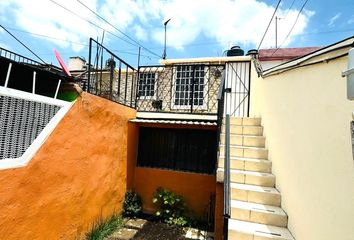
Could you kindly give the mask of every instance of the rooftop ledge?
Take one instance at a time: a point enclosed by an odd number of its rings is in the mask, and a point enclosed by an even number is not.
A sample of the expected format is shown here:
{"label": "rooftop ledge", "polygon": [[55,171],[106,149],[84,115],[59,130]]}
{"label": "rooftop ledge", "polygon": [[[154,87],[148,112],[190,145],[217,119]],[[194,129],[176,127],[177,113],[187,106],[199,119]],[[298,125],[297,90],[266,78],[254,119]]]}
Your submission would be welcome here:
{"label": "rooftop ledge", "polygon": [[177,120],[191,120],[210,121],[216,121],[217,119],[217,115],[196,114],[180,113],[170,113],[150,112],[137,112],[137,118],[148,119],[165,119],[172,120],[170,119]]}
{"label": "rooftop ledge", "polygon": [[175,59],[170,59],[162,60],[159,62],[163,65],[166,65],[192,63],[209,63],[222,64],[228,62],[247,61],[251,61],[251,57],[249,56],[234,56],[232,57],[213,57],[195,58]]}

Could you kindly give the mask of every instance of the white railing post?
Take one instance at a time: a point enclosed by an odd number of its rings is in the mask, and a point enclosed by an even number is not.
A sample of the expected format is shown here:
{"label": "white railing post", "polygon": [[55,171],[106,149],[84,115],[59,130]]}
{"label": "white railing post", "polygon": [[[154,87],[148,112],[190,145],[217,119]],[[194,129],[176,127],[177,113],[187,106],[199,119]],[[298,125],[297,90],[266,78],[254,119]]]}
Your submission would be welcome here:
{"label": "white railing post", "polygon": [[7,88],[9,79],[12,66],[12,63],[9,63],[9,65],[7,73],[4,87]]}
{"label": "white railing post", "polygon": [[34,70],[33,75],[33,81],[32,90],[32,94],[35,94],[36,78],[36,73]]}
{"label": "white railing post", "polygon": [[54,98],[57,99],[57,96],[61,82],[61,80],[60,78],[56,89],[56,90]]}

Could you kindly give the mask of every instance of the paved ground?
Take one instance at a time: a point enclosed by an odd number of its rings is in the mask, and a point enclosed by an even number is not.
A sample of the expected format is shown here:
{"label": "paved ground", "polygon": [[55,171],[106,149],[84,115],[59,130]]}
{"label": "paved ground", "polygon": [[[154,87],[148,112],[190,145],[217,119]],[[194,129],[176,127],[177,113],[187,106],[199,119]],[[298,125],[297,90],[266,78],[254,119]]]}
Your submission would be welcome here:
{"label": "paved ground", "polygon": [[196,229],[187,228],[183,228],[175,226],[171,226],[160,222],[149,221],[142,219],[126,219],[125,222],[124,227],[116,231],[105,240],[191,240],[198,239],[202,240],[206,239],[209,240],[213,239],[210,233]]}

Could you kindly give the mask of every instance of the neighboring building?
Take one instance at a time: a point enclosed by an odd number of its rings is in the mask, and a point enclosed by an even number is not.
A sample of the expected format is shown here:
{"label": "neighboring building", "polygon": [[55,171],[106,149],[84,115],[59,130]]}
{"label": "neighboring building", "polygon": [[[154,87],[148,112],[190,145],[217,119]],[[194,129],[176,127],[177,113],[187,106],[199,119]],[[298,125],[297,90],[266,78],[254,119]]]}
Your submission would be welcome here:
{"label": "neighboring building", "polygon": [[313,52],[320,49],[322,47],[303,47],[299,48],[290,48],[268,49],[260,49],[259,52],[258,58],[261,64],[263,70],[266,70],[283,63],[303,56]]}
{"label": "neighboring building", "polygon": [[70,57],[68,65],[68,70],[71,71],[75,72],[76,71],[80,71],[87,70],[86,60],[82,57],[77,56],[75,57]]}

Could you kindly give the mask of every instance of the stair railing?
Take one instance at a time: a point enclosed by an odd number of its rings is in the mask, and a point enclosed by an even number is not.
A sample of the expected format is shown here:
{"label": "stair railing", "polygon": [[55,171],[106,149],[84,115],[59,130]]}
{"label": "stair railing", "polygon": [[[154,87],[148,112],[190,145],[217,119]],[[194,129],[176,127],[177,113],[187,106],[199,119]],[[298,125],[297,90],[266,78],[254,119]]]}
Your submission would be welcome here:
{"label": "stair railing", "polygon": [[223,228],[223,239],[226,240],[228,239],[228,222],[231,214],[230,201],[230,148],[230,115],[226,113],[225,122],[225,141],[224,154],[225,152],[224,161],[224,206],[223,217],[224,221]]}

